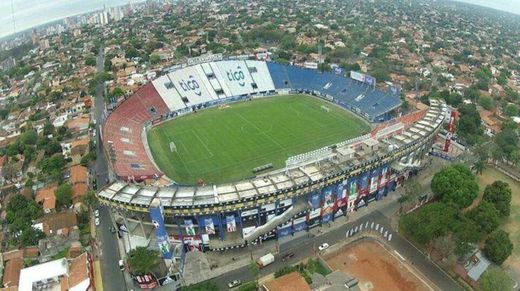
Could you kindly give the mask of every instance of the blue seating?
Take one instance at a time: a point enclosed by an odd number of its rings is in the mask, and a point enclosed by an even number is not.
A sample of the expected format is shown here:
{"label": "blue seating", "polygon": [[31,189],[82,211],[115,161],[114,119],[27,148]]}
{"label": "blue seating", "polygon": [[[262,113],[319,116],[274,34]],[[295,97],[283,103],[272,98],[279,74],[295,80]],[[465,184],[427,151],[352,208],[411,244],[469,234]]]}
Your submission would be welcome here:
{"label": "blue seating", "polygon": [[382,121],[387,119],[389,115],[387,113],[399,107],[401,103],[399,96],[391,93],[390,91],[383,91],[345,76],[337,75],[331,72],[321,72],[311,69],[269,62],[267,65],[276,89],[287,89],[313,91],[317,91],[323,94],[333,96],[337,103],[357,112],[371,121]]}

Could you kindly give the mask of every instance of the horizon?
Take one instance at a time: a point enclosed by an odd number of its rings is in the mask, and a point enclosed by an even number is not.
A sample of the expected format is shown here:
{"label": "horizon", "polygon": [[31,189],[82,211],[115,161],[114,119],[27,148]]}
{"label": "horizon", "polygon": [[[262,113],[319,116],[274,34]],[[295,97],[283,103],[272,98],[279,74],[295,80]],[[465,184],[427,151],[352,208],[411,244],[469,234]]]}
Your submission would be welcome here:
{"label": "horizon", "polygon": [[[51,0],[43,2],[40,0],[13,0],[0,3],[0,10],[6,13],[0,13],[0,38],[8,37],[18,33],[50,23],[74,16],[92,12],[103,9],[104,6],[109,7],[121,6],[129,3],[129,0],[91,0],[87,1],[79,0]],[[451,0],[457,2],[470,4],[520,15],[520,0]],[[11,1],[13,4],[15,28],[13,25],[11,10]],[[146,0],[132,0],[133,3],[140,3]]]}
{"label": "horizon", "polygon": [[[13,24],[11,10],[11,1],[6,0],[0,3],[0,30],[0,38],[8,37],[14,34],[44,25],[52,22],[61,20],[70,17],[103,9],[104,6],[109,7],[121,6],[129,3],[129,0],[91,0],[87,1],[79,0],[51,0],[47,1],[35,0],[12,0],[13,4],[14,16],[15,25],[16,29],[13,28]],[[146,0],[132,0],[132,3],[138,3],[143,2]]]}

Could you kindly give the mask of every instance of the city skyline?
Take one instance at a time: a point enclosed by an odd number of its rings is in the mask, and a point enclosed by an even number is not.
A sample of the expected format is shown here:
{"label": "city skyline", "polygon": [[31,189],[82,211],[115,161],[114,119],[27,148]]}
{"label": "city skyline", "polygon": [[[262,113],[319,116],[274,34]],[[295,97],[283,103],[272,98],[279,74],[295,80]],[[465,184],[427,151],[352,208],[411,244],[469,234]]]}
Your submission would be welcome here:
{"label": "city skyline", "polygon": [[[66,18],[72,16],[86,13],[102,9],[105,4],[108,7],[124,5],[128,3],[128,0],[92,0],[88,1],[76,0],[56,0],[52,1],[28,0],[12,0],[13,7],[11,7],[11,1],[2,1],[0,4],[0,37],[5,37],[17,32],[23,31],[35,27],[54,21]],[[132,0],[132,4],[142,2],[145,0]],[[13,16],[11,13],[12,9],[14,11],[15,29],[13,26]]]}

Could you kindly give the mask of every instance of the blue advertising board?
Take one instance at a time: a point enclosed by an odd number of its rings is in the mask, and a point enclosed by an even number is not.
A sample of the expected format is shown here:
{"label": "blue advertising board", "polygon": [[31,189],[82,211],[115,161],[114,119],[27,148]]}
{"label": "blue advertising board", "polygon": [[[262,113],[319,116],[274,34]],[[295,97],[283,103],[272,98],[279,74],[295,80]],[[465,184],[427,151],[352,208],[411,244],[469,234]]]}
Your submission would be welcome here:
{"label": "blue advertising board", "polygon": [[160,207],[151,207],[149,212],[152,223],[154,225],[156,233],[156,238],[158,243],[159,249],[164,259],[172,259],[172,252],[170,248],[170,244],[169,237],[166,231],[164,221],[162,210]]}
{"label": "blue advertising board", "polygon": [[308,202],[312,209],[320,208],[321,200],[321,196],[319,192],[317,192],[313,191],[308,194]]}

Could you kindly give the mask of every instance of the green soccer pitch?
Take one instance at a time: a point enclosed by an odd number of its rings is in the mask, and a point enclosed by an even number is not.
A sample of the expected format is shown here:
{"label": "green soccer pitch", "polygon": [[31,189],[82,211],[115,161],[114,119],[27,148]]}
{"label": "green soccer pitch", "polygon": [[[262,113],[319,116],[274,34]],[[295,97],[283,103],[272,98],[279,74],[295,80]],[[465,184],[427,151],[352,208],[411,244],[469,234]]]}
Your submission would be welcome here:
{"label": "green soccer pitch", "polygon": [[207,183],[218,183],[234,181],[255,176],[253,168],[272,163],[275,169],[284,167],[286,158],[355,137],[369,132],[370,126],[362,119],[334,105],[313,97],[298,95],[289,95],[241,102],[203,110],[165,122],[149,130],[147,134],[148,142],[155,162],[166,175],[180,184],[194,184],[201,178]]}

